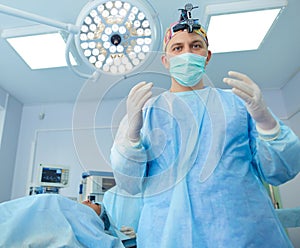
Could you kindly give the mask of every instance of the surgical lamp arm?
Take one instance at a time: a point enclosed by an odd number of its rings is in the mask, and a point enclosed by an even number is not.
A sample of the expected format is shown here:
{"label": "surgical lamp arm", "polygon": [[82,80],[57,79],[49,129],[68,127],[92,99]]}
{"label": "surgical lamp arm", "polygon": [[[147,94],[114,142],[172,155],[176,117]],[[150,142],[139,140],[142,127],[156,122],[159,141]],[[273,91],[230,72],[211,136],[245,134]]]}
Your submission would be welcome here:
{"label": "surgical lamp arm", "polygon": [[44,17],[34,14],[23,11],[13,8],[0,4],[0,13],[2,13],[13,16],[36,22],[50,26],[65,30],[71,33],[76,34],[80,32],[80,27],[76,26],[76,25],[65,23],[57,21]]}

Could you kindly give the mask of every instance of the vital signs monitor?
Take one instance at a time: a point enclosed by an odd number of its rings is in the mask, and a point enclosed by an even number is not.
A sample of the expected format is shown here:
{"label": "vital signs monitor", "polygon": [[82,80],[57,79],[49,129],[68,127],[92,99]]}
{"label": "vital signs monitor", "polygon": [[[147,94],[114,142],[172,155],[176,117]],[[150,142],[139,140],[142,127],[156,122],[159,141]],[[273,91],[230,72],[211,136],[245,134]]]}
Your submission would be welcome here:
{"label": "vital signs monitor", "polygon": [[50,165],[40,164],[39,178],[39,182],[38,182],[40,186],[60,187],[67,187],[69,183],[69,168],[68,166],[60,165]]}

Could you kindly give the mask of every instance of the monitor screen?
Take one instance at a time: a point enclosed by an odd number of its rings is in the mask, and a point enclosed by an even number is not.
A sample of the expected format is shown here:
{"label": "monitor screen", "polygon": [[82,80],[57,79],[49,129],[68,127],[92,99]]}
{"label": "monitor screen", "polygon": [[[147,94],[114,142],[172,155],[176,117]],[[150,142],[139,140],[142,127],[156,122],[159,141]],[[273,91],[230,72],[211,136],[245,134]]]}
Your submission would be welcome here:
{"label": "monitor screen", "polygon": [[69,167],[64,165],[50,165],[40,164],[40,171],[39,175],[38,182],[40,186],[44,186],[63,187],[67,187],[69,183]]}
{"label": "monitor screen", "polygon": [[62,169],[56,168],[49,168],[45,167],[42,169],[41,182],[56,183],[60,183],[61,181]]}
{"label": "monitor screen", "polygon": [[103,178],[102,181],[102,188],[103,192],[107,191],[108,190],[116,185],[115,179],[113,178]]}

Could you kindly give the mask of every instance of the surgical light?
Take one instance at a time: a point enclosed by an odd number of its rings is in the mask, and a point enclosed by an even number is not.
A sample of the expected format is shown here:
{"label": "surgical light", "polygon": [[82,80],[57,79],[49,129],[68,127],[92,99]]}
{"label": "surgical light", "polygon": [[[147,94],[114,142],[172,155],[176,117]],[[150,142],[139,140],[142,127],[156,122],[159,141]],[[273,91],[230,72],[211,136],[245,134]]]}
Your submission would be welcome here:
{"label": "surgical light", "polygon": [[75,25],[71,24],[63,23],[1,5],[0,6],[0,12],[7,14],[34,21],[68,31],[69,33],[66,43],[67,48],[65,54],[67,63],[74,72],[83,77],[88,78],[92,75],[80,72],[71,65],[69,49],[73,46],[75,47],[80,59],[93,71],[100,71],[104,73],[115,74],[127,74],[143,65],[146,66],[146,61],[151,62],[152,55],[151,51],[158,51],[162,33],[161,25],[157,14],[151,5],[146,1],[129,0],[123,1],[112,1],[94,0],[87,3],[80,12]]}
{"label": "surgical light", "polygon": [[[83,10],[78,19],[77,25],[82,27],[80,31],[79,38],[75,40],[76,47],[83,60],[89,60],[89,67],[94,67],[108,73],[126,73],[131,71],[143,63],[148,56],[148,52],[153,51],[153,45],[157,31],[153,31],[155,27],[153,18],[146,8],[142,8],[137,1],[133,2],[115,1],[109,1],[105,3],[99,3]],[[92,49],[89,44],[95,44]],[[145,41],[147,38],[147,44]]]}

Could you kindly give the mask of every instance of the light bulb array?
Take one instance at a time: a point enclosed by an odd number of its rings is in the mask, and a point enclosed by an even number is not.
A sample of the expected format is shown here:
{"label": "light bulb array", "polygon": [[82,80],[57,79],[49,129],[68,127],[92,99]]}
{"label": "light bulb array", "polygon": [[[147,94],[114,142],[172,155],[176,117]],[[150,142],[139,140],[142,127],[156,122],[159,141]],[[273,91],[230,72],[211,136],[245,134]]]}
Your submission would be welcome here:
{"label": "light bulb array", "polygon": [[152,36],[153,34],[150,23],[145,14],[145,13],[136,6],[127,2],[119,1],[109,1],[95,6],[82,21],[80,33],[79,35],[80,47],[84,57],[88,60],[90,64],[96,68],[105,72],[116,74],[121,74],[126,73],[132,70],[143,62],[150,51],[151,45],[153,40]]}

